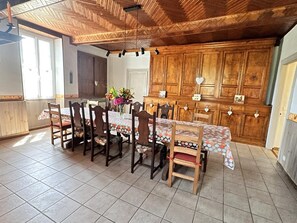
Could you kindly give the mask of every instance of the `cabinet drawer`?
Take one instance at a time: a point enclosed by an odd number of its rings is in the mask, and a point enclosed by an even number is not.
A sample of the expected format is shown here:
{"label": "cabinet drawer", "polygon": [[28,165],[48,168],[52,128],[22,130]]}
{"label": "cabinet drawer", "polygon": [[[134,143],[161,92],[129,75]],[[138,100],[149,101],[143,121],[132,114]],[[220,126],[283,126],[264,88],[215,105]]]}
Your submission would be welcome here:
{"label": "cabinet drawer", "polygon": [[231,107],[232,112],[233,111],[242,112],[244,109],[244,107],[240,105],[236,105],[232,104],[229,105],[225,104],[221,104],[219,107],[220,110],[228,111]]}

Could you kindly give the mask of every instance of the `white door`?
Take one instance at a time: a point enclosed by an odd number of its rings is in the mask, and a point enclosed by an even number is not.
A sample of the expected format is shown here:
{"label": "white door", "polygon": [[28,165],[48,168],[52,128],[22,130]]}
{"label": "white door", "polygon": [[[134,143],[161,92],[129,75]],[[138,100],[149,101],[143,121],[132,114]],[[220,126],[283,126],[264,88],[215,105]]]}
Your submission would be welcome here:
{"label": "white door", "polygon": [[134,92],[134,97],[133,102],[137,101],[142,103],[143,101],[143,97],[146,96],[147,96],[148,90],[148,70],[144,69],[128,69],[127,74],[127,88],[131,89],[132,92]]}

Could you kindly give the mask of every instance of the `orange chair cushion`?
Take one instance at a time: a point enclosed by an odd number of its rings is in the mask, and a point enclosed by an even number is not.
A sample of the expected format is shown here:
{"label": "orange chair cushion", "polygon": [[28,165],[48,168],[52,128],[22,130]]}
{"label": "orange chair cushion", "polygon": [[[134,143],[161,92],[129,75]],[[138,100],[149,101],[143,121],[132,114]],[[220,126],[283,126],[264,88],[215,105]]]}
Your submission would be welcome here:
{"label": "orange chair cushion", "polygon": [[186,161],[194,163],[196,163],[196,156],[194,156],[182,153],[175,153],[174,155],[174,159],[175,158]]}
{"label": "orange chair cushion", "polygon": [[[63,121],[62,123],[62,127],[63,127],[71,126],[71,122],[67,121]],[[61,123],[55,123],[52,125],[59,127],[61,127],[60,124]]]}

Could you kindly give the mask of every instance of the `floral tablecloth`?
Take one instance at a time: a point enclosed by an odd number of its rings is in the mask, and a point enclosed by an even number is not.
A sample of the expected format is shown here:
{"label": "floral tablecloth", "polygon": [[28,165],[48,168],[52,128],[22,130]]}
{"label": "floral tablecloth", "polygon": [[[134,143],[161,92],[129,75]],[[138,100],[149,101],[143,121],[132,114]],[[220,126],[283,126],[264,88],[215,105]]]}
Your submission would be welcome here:
{"label": "floral tablecloth", "polygon": [[[229,128],[227,127],[211,125],[200,123],[185,122],[181,121],[163,119],[157,118],[156,122],[157,122],[156,130],[157,136],[157,141],[164,143],[169,143],[171,139],[171,127],[173,122],[176,122],[178,124],[182,124],[194,126],[204,126],[203,137],[203,148],[209,151],[214,152],[221,153],[225,158],[224,165],[233,170],[235,166],[233,156],[230,147],[231,137],[231,133]],[[109,117],[110,129],[122,133],[127,134],[131,134],[132,118],[131,114],[127,114],[119,115],[121,113],[109,111]],[[70,116],[70,112],[69,108],[61,108],[61,112],[63,119],[69,120]],[[42,120],[49,118],[48,110],[44,110],[40,115],[38,119]],[[88,108],[85,108],[85,113],[86,119],[89,119],[89,112]],[[185,131],[180,134],[187,134]]]}

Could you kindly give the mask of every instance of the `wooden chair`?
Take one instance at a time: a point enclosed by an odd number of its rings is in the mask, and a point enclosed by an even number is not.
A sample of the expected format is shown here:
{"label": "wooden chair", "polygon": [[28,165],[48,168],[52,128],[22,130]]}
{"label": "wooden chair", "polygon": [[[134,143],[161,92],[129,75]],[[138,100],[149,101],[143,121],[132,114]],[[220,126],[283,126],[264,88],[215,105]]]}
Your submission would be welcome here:
{"label": "wooden chair", "polygon": [[[198,113],[194,113],[193,120],[194,124],[196,121],[197,123],[212,124],[212,114],[206,114]],[[203,168],[203,172],[206,172],[207,165],[208,159],[208,151],[204,149],[201,150],[202,156]]]}
{"label": "wooden chair", "polygon": [[[169,104],[160,105],[158,102],[157,109],[157,117],[163,118],[166,119],[173,119],[174,115],[174,105],[170,106]],[[171,110],[171,114],[169,117],[169,113]]]}
{"label": "wooden chair", "polygon": [[[168,186],[171,187],[172,185],[172,176],[179,177],[188,180],[193,181],[193,193],[197,195],[199,177],[200,171],[200,157],[202,142],[203,131],[203,127],[197,127],[185,125],[176,125],[176,123],[173,123],[170,147],[169,168],[168,182]],[[174,165],[176,164],[181,165],[193,168],[195,169],[193,177],[183,174],[174,171]],[[180,146],[181,142],[186,142],[192,145],[196,145],[196,149],[190,148],[185,147],[181,145]],[[190,132],[191,135],[187,136],[180,134],[181,130],[182,131]]]}
{"label": "wooden chair", "polygon": [[135,103],[131,103],[130,106],[129,110],[129,114],[132,114],[132,110],[135,110],[137,112],[141,112],[139,111],[144,110],[145,106],[145,105],[144,101],[142,104],[139,102],[133,102]]}
{"label": "wooden chair", "polygon": [[72,145],[72,151],[74,151],[74,145],[76,144],[75,141],[81,142],[81,139],[83,139],[84,147],[84,155],[85,155],[87,148],[88,139],[90,138],[89,128],[87,127],[86,122],[84,110],[84,103],[79,104],[78,102],[71,103],[73,102],[69,101],[70,117],[71,117],[72,137],[73,140]]}
{"label": "wooden chair", "polygon": [[[131,169],[131,173],[134,173],[134,169],[138,164],[143,165],[150,167],[151,171],[150,175],[150,179],[152,179],[155,172],[158,168],[164,166],[161,158],[159,163],[155,168],[155,158],[156,154],[160,151],[162,145],[158,145],[156,142],[156,113],[151,115],[145,111],[142,111],[137,113],[132,109],[132,148]],[[143,154],[148,151],[152,152],[151,153],[151,160],[150,165],[143,164]],[[149,123],[152,123],[152,140],[149,140],[150,132]],[[137,149],[139,157],[135,163],[135,153]],[[139,123],[137,127],[135,121],[135,120],[137,116]],[[138,138],[136,138],[136,134],[135,129],[138,129]]]}
{"label": "wooden chair", "polygon": [[71,123],[67,121],[63,121],[61,116],[61,112],[60,105],[58,104],[48,103],[49,114],[50,118],[51,140],[51,142],[54,146],[54,141],[55,139],[60,138],[61,140],[61,146],[64,150],[64,143],[71,140],[71,138],[67,140],[67,136],[73,134],[69,131],[66,130],[71,129]]}
{"label": "wooden chair", "polygon": [[193,122],[201,122],[207,124],[212,124],[212,114],[195,113],[194,113],[193,118]]}
{"label": "wooden chair", "polygon": [[[101,106],[97,106],[93,107],[89,105],[90,118],[91,132],[91,161],[93,161],[95,156],[99,154],[102,154],[106,156],[106,166],[108,166],[109,162],[110,161],[118,157],[122,158],[122,138],[119,136],[110,134],[109,126],[108,113],[108,108],[103,109]],[[110,151],[111,147],[116,144],[118,144],[118,153],[115,155],[110,155]],[[98,148],[99,150],[96,154],[95,152],[95,148]],[[95,116],[95,119],[93,119],[93,112]],[[105,116],[105,121],[104,123],[103,116]]]}

